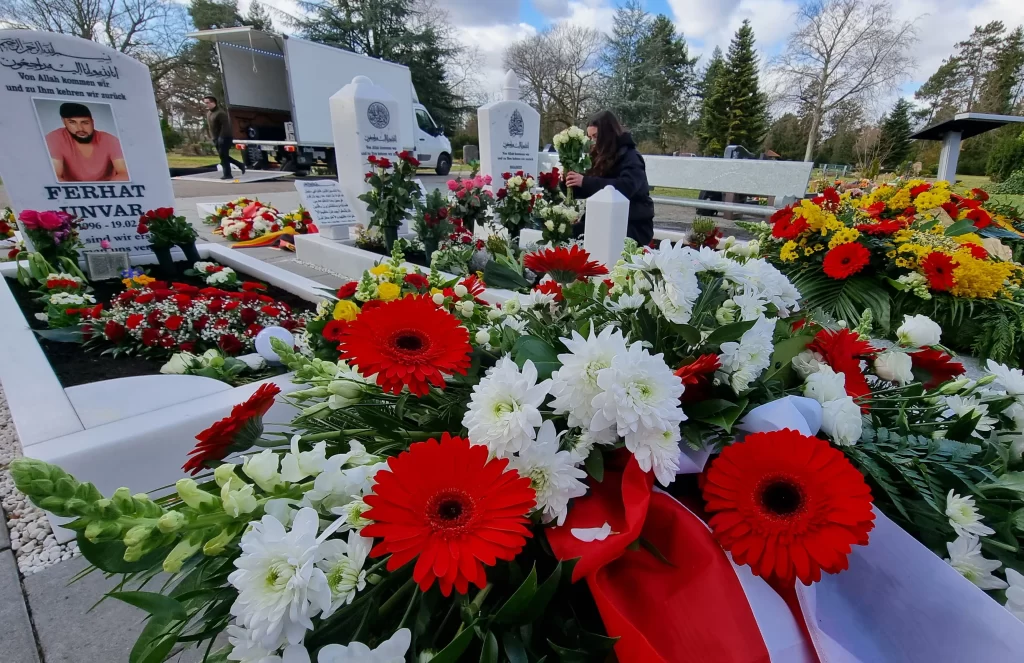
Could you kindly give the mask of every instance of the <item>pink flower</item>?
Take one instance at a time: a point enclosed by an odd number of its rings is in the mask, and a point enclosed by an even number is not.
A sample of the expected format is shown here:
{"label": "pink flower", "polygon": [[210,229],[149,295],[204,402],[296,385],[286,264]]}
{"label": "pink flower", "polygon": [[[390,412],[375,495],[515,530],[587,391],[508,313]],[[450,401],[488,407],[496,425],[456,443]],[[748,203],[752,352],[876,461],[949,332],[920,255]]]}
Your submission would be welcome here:
{"label": "pink flower", "polygon": [[450,191],[454,191],[458,190],[459,186],[459,183],[455,180],[450,180],[447,182],[447,186]]}
{"label": "pink flower", "polygon": [[101,248],[105,250],[110,249],[110,243],[108,240],[104,239],[105,240],[101,240],[100,244]]}
{"label": "pink flower", "polygon": [[57,212],[47,211],[38,214],[38,220],[39,226],[48,231],[54,231],[60,229],[65,222]]}
{"label": "pink flower", "polygon": [[460,199],[464,199],[466,195],[466,190],[464,189],[456,192],[456,197]]}
{"label": "pink flower", "polygon": [[19,220],[24,224],[26,228],[33,229],[39,227],[38,213],[32,210],[23,210],[19,216]]}
{"label": "pink flower", "polygon": [[480,187],[484,186],[484,178],[479,175],[477,175],[473,180],[473,185],[479,188]]}
{"label": "pink flower", "polygon": [[492,183],[492,179],[491,175],[485,175],[483,179],[485,185],[489,185]]}

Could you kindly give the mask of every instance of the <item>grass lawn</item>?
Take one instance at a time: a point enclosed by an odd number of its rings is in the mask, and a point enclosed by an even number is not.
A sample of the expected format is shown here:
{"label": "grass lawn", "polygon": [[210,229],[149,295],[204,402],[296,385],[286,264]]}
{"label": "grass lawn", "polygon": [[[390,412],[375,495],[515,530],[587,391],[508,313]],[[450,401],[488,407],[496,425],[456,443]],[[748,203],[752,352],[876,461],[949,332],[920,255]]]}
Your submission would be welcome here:
{"label": "grass lawn", "polygon": [[699,196],[699,191],[695,189],[679,188],[674,188],[657,186],[652,188],[650,192],[652,196],[687,198],[695,199]]}
{"label": "grass lawn", "polygon": [[[167,159],[170,168],[193,168],[219,164],[219,158],[217,155],[201,156],[189,156],[172,153],[167,153]],[[240,160],[240,155],[237,150],[233,149],[231,156]]]}

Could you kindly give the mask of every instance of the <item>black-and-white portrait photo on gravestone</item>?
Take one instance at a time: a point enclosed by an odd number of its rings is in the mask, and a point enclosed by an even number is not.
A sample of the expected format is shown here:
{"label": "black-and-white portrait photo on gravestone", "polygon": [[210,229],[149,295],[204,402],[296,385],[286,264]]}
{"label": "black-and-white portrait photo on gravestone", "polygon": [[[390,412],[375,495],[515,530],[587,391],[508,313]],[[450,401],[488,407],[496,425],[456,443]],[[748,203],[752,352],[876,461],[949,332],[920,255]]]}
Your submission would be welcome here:
{"label": "black-and-white portrait photo on gravestone", "polygon": [[503,85],[503,99],[478,108],[480,171],[481,175],[490,175],[494,180],[494,190],[501,187],[501,173],[514,172],[521,170],[530,175],[537,176],[540,120],[539,112],[520,100],[519,83],[515,73],[510,70],[506,74]]}
{"label": "black-and-white portrait photo on gravestone", "polygon": [[382,157],[394,162],[397,153],[404,149],[411,149],[411,136],[407,136],[400,116],[401,107],[390,92],[372,82],[367,76],[357,76],[329,99],[339,184],[359,223],[367,225],[370,219],[365,204],[357,197],[370,189],[365,182],[365,173],[373,167],[368,162],[368,156]]}
{"label": "black-and-white portrait photo on gravestone", "polygon": [[149,237],[135,233],[140,215],[151,209],[174,206],[174,198],[149,70],[143,63],[91,41],[54,33],[23,30],[0,30],[0,163],[0,175],[15,212],[62,210],[80,219],[80,235],[87,251],[100,250],[100,242],[108,240],[111,250],[134,254],[149,253]]}
{"label": "black-and-white portrait photo on gravestone", "polygon": [[322,236],[331,239],[348,239],[348,226],[356,223],[356,218],[337,180],[296,180],[294,184],[300,195],[301,203],[307,210]]}

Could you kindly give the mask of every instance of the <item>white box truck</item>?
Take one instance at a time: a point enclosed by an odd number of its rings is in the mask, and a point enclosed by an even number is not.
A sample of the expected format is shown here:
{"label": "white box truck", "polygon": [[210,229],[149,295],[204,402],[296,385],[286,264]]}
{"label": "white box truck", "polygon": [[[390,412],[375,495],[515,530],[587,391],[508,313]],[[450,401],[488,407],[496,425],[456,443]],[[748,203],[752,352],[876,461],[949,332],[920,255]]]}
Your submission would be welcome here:
{"label": "white box truck", "polygon": [[413,138],[415,144],[403,146],[416,154],[424,167],[434,168],[438,175],[447,175],[452,165],[451,144],[417,97],[409,69],[405,66],[293,37],[254,30],[250,26],[197,31],[188,36],[215,44],[222,74],[225,99],[221,100],[231,117],[237,144],[243,150],[250,165],[265,166],[272,155],[285,171],[305,171],[320,161],[336,170],[329,98],[358,75],[366,76],[389,91],[406,111],[402,113],[403,135]]}

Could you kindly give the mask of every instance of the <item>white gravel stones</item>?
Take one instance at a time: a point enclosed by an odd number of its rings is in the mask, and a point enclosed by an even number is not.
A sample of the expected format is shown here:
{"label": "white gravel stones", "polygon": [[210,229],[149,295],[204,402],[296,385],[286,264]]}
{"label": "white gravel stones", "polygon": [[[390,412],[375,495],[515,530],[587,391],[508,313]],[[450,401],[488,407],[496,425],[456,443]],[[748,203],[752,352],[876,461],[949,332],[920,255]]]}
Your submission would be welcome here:
{"label": "white gravel stones", "polygon": [[7,468],[12,460],[22,455],[22,450],[6,400],[0,387],[0,502],[10,535],[12,549],[15,553],[21,573],[27,575],[40,571],[59,562],[67,560],[80,554],[76,543],[58,544],[53,535],[49,522],[42,511],[30,503],[26,497],[17,490]]}

